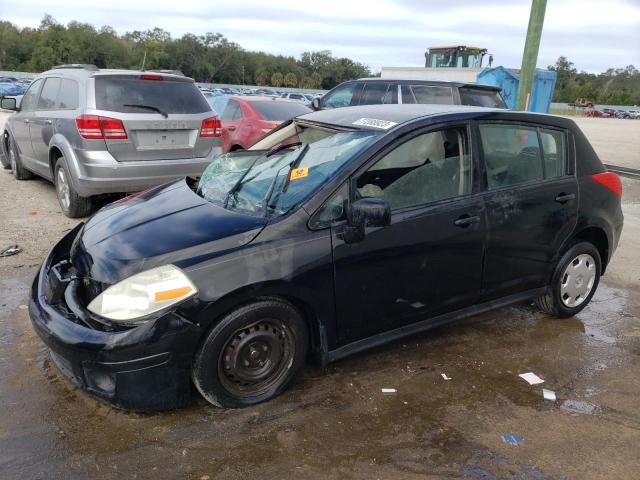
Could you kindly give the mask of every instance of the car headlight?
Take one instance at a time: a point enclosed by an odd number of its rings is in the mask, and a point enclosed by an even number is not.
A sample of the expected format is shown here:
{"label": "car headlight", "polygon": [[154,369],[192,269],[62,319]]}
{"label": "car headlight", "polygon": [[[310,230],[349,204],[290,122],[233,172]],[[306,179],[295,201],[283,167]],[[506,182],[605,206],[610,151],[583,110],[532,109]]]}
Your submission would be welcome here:
{"label": "car headlight", "polygon": [[156,312],[192,296],[197,293],[197,289],[185,274],[179,268],[172,265],[165,265],[136,274],[109,287],[90,302],[87,308],[92,312],[108,319],[125,323],[129,322],[134,323],[136,319]]}

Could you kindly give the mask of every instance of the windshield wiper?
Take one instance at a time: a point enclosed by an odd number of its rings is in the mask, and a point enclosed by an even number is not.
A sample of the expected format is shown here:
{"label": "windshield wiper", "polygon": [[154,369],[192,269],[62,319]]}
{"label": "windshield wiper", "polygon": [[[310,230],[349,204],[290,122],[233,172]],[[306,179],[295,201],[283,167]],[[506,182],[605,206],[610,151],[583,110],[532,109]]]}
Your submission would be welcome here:
{"label": "windshield wiper", "polygon": [[151,110],[156,112],[162,115],[166,118],[168,118],[168,114],[159,108],[151,105],[137,104],[125,104],[122,106],[127,107],[129,107],[145,109]]}
{"label": "windshield wiper", "polygon": [[267,158],[281,151],[295,146],[299,146],[303,144],[300,141],[281,145],[269,151],[266,156]]}
{"label": "windshield wiper", "polygon": [[[254,167],[256,163],[259,159],[263,158],[263,154],[256,157],[256,158],[244,173],[240,177],[232,187],[227,194],[222,207],[226,208],[230,199],[239,189],[242,183],[249,172]],[[301,145],[301,142],[293,142],[293,143],[281,145],[272,150],[269,150],[264,157],[267,158],[281,151],[292,147]]]}
{"label": "windshield wiper", "polygon": [[300,162],[305,155],[309,148],[309,144],[306,144],[299,152],[295,159],[287,165],[283,165],[276,173],[264,198],[263,202],[263,215],[266,216],[269,205],[269,202],[277,181],[279,174],[281,170],[288,166],[289,170],[282,189],[279,194],[283,193],[288,185],[290,176],[292,171]]}

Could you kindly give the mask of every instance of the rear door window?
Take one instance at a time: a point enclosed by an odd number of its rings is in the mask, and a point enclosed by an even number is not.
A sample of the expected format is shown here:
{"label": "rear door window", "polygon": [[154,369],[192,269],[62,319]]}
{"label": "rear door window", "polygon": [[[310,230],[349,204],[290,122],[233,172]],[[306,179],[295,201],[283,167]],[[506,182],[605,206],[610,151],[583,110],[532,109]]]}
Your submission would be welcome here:
{"label": "rear door window", "polygon": [[450,105],[454,103],[453,98],[453,91],[451,87],[446,86],[424,85],[403,85],[403,89],[402,93],[403,97],[403,103],[408,103],[412,104],[416,103],[421,104],[445,104]]}
{"label": "rear door window", "polygon": [[480,125],[480,132],[487,176],[488,188],[493,189],[542,180],[544,175],[541,152],[538,141],[537,128],[514,125],[492,124]]}
{"label": "rear door window", "polygon": [[209,104],[193,82],[170,80],[166,78],[159,80],[143,80],[135,76],[96,76],[95,82],[96,108],[102,110],[129,113],[148,113],[153,110],[139,106],[142,105],[154,107],[168,114],[189,114],[202,113],[211,111]]}
{"label": "rear door window", "polygon": [[492,108],[506,108],[504,101],[498,91],[485,89],[463,87],[459,89],[461,104],[469,106],[476,106]]}
{"label": "rear door window", "polygon": [[233,120],[241,118],[240,106],[236,101],[230,100],[226,105],[222,114],[221,119],[227,121]]}
{"label": "rear door window", "polygon": [[397,84],[395,84],[384,82],[366,82],[360,98],[360,105],[385,104],[394,104],[398,103],[397,94]]}
{"label": "rear door window", "polygon": [[60,86],[61,80],[60,78],[47,78],[42,89],[37,105],[37,110],[52,110],[56,108],[57,97]]}
{"label": "rear door window", "polygon": [[78,85],[74,80],[66,79],[62,79],[61,82],[56,104],[56,109],[70,110],[74,110],[78,108]]}
{"label": "rear door window", "polygon": [[255,102],[251,102],[251,106],[267,121],[285,121],[297,116],[312,112],[312,110],[300,103],[295,102],[277,101],[257,101]]}

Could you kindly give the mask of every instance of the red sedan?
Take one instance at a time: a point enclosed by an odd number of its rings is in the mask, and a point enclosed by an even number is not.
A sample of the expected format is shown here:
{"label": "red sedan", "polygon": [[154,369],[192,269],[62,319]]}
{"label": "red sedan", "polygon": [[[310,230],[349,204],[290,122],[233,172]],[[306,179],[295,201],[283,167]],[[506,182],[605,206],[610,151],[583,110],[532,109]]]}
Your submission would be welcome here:
{"label": "red sedan", "polygon": [[281,123],[294,117],[312,112],[310,108],[298,102],[279,98],[256,96],[231,96],[228,101],[220,117],[222,124],[222,149],[224,153],[235,150],[248,148],[267,133]]}

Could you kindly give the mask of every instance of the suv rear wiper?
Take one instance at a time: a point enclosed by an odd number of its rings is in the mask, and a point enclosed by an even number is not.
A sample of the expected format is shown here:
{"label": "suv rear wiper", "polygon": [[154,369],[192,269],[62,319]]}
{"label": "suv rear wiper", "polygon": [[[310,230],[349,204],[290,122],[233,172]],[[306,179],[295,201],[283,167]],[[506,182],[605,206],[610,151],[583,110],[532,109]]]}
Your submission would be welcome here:
{"label": "suv rear wiper", "polygon": [[125,107],[129,107],[146,109],[154,111],[162,115],[166,118],[168,118],[168,114],[159,108],[151,105],[137,104],[126,104],[122,105]]}

